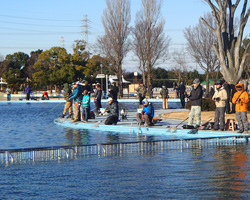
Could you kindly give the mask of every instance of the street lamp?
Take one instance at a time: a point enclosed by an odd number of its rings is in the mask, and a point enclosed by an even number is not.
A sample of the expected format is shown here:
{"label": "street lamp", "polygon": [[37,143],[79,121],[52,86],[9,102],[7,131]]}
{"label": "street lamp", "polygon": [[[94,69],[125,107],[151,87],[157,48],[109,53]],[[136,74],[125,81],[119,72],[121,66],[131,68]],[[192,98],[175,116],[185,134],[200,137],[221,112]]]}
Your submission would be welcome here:
{"label": "street lamp", "polygon": [[[101,88],[103,91],[103,78],[101,78]],[[103,64],[100,64],[101,70],[101,75],[102,73]]]}
{"label": "street lamp", "polygon": [[135,79],[135,83],[137,83],[138,72],[134,72]]}

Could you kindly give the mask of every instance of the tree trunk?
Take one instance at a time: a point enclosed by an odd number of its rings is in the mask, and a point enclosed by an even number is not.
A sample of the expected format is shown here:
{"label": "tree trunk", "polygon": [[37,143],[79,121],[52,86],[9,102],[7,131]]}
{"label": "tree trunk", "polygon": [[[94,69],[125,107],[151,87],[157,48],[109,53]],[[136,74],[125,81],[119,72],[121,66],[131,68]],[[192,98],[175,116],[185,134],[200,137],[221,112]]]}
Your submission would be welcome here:
{"label": "tree trunk", "polygon": [[209,84],[209,74],[210,73],[206,72],[206,90],[205,97],[207,95],[210,89]]}
{"label": "tree trunk", "polygon": [[227,68],[227,70],[223,70],[223,68],[221,72],[225,80],[230,84],[236,85],[239,81],[241,77],[241,75],[238,75],[235,69],[236,68]]}
{"label": "tree trunk", "polygon": [[118,66],[118,75],[117,73],[118,79],[118,83],[119,93],[120,95],[118,96],[123,97],[123,93],[122,78],[122,73],[121,66],[122,65]]}

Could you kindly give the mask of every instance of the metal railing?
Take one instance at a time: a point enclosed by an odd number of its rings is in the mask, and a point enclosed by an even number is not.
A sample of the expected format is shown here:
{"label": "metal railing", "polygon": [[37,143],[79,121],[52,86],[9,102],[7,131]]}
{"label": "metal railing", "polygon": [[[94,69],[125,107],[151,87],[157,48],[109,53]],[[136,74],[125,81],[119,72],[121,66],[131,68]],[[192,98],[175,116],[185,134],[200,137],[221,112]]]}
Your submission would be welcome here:
{"label": "metal railing", "polygon": [[5,164],[7,165],[12,163],[45,161],[65,159],[71,159],[83,157],[96,155],[101,156],[114,156],[124,154],[134,153],[143,154],[152,154],[166,150],[180,150],[194,148],[206,148],[218,146],[233,145],[248,143],[248,137],[240,136],[229,137],[225,136],[226,137],[210,138],[203,138],[181,139],[174,139],[151,141],[145,141],[125,142],[115,143],[93,144],[86,145],[66,146],[47,147],[37,148],[10,149],[0,150],[0,164]]}

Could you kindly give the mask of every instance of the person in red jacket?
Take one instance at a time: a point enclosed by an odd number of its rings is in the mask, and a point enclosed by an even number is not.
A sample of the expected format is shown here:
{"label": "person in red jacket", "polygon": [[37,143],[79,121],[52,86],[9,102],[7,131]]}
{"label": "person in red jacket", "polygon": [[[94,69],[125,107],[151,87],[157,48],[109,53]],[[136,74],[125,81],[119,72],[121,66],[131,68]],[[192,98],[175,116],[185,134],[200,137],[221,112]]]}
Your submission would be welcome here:
{"label": "person in red jacket", "polygon": [[49,100],[49,97],[47,91],[44,91],[42,96],[42,100]]}
{"label": "person in red jacket", "polygon": [[249,100],[249,96],[247,92],[245,91],[244,90],[244,86],[242,83],[238,83],[235,87],[237,91],[234,95],[232,99],[232,103],[235,104],[236,118],[237,122],[238,120],[239,129],[238,133],[241,133],[248,134],[249,126],[247,115],[247,107]]}

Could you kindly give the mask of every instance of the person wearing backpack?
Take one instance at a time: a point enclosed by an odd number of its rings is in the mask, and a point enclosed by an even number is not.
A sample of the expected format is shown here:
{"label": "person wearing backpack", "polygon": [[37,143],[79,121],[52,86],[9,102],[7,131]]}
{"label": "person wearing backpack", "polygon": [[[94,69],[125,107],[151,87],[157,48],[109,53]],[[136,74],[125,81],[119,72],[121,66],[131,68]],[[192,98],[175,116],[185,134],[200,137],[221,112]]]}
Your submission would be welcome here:
{"label": "person wearing backpack", "polygon": [[235,87],[237,92],[234,95],[232,99],[232,103],[235,104],[236,118],[237,122],[238,120],[239,129],[238,133],[241,133],[248,134],[249,126],[247,114],[247,108],[249,100],[249,96],[247,92],[245,91],[244,90],[244,84],[242,83],[237,83]]}

